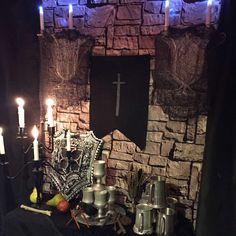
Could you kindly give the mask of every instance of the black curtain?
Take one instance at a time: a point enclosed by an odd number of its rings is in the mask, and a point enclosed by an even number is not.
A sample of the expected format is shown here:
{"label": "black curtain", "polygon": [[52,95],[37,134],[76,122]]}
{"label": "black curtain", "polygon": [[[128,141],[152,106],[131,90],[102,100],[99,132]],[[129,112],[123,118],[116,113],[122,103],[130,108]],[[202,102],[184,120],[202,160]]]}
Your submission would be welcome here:
{"label": "black curtain", "polygon": [[236,135],[236,75],[235,70],[236,66],[235,62],[236,56],[236,39],[235,14],[236,10],[235,5],[235,0],[224,0],[223,2],[219,25],[217,33],[213,37],[209,49],[208,57],[209,63],[209,103],[210,107],[209,111],[207,133],[205,156],[203,167],[202,180],[200,192],[199,205],[196,230],[197,236],[227,236],[236,235]]}
{"label": "black curtain", "polygon": [[32,141],[30,132],[32,125],[38,123],[39,111],[39,100],[38,96],[39,86],[39,50],[37,34],[39,25],[38,20],[38,0],[13,0],[11,1],[5,1],[1,2],[0,26],[0,125],[4,130],[4,137],[6,153],[6,158],[9,162],[9,166],[0,166],[0,212],[1,216],[0,223],[0,233],[2,229],[2,222],[6,213],[20,204],[25,202],[32,187],[32,179],[29,168],[14,180],[8,180],[5,175],[16,175],[21,166],[25,163],[21,151],[22,145],[21,140],[16,139],[18,127],[17,106],[15,102],[15,98],[20,96],[26,99],[25,112],[26,122],[28,137],[30,138],[24,140],[25,148]]}

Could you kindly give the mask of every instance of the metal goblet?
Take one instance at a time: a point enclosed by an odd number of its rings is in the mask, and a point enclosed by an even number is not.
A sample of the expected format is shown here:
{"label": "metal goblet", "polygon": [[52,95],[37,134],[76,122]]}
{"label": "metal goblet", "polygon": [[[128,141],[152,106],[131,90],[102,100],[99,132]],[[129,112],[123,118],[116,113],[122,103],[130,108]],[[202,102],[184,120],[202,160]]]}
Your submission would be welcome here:
{"label": "metal goblet", "polygon": [[92,187],[87,187],[83,189],[83,195],[82,202],[86,203],[87,204],[93,204],[94,200],[94,191]]}
{"label": "metal goblet", "polygon": [[97,179],[97,184],[98,182],[101,183],[101,179],[105,174],[105,166],[106,162],[103,160],[96,160],[94,163],[94,173],[93,173],[94,175]]}
{"label": "metal goblet", "polygon": [[107,190],[103,190],[101,191],[96,191],[94,192],[95,198],[94,205],[98,210],[98,216],[96,217],[101,218],[105,217],[104,210],[105,207],[107,203],[107,198],[108,192]]}
{"label": "metal goblet", "polygon": [[102,179],[105,175],[105,166],[106,162],[103,160],[97,160],[95,161],[94,162],[94,169],[93,174],[96,179],[96,183],[93,187],[95,191],[99,191],[104,190],[104,187],[102,183]]}
{"label": "metal goblet", "polygon": [[108,204],[110,208],[115,202],[115,199],[116,187],[112,186],[107,186],[106,189],[108,192]]}

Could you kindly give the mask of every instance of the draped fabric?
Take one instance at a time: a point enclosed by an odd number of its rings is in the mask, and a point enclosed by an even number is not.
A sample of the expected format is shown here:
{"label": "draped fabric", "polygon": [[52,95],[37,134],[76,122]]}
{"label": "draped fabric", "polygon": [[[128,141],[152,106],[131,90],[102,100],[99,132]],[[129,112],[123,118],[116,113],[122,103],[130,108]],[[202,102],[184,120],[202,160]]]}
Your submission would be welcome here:
{"label": "draped fabric", "polygon": [[208,119],[206,146],[205,157],[203,165],[202,184],[201,182],[197,227],[197,236],[227,236],[236,235],[236,139],[235,135],[236,131],[236,73],[235,68],[236,46],[236,29],[233,24],[235,21],[235,1],[225,0],[223,2],[220,20],[217,34],[212,38],[208,56],[209,64],[209,101],[210,107]]}
{"label": "draped fabric", "polygon": [[25,161],[21,151],[22,145],[21,140],[16,139],[18,129],[17,106],[15,102],[16,96],[21,96],[25,98],[26,102],[26,120],[27,130],[29,138],[23,142],[26,147],[32,141],[29,129],[37,120],[39,103],[37,94],[38,92],[38,44],[36,32],[38,26],[37,19],[38,15],[37,0],[13,0],[11,1],[1,1],[0,29],[0,126],[3,127],[6,154],[6,158],[9,162],[9,166],[0,166],[0,234],[1,236],[4,216],[7,212],[13,209],[18,205],[28,199],[28,192],[30,192],[32,187],[32,182],[29,175],[30,170],[25,169],[24,173],[20,175],[14,180],[8,180],[5,175],[16,175],[18,171]]}

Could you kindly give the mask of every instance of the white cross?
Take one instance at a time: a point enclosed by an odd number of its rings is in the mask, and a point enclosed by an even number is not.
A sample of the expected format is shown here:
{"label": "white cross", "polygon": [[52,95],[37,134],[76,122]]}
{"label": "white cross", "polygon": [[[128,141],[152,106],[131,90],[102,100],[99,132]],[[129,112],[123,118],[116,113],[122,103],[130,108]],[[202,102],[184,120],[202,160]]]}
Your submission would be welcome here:
{"label": "white cross", "polygon": [[116,102],[116,109],[115,116],[117,117],[119,116],[120,100],[120,88],[122,87],[119,87],[123,84],[125,84],[125,82],[122,82],[120,79],[120,73],[118,73],[117,76],[117,81],[114,81],[113,84],[115,84],[117,87]]}

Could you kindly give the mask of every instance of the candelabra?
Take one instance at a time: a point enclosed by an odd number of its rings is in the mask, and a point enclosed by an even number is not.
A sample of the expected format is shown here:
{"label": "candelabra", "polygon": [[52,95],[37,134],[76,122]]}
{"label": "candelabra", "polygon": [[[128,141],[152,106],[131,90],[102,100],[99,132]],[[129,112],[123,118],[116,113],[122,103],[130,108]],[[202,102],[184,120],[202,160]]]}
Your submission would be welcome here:
{"label": "candelabra", "polygon": [[[47,133],[48,139],[47,141],[48,145],[44,144],[47,142],[41,142],[39,145],[37,140],[38,136],[38,132],[34,138],[34,142],[25,147],[25,141],[28,137],[25,131],[25,128],[19,127],[16,139],[20,140],[21,150],[21,155],[24,161],[23,165],[19,169],[15,175],[10,176],[6,170],[9,166],[9,163],[6,157],[5,153],[0,155],[0,164],[4,169],[5,177],[10,180],[14,180],[20,175],[25,172],[26,168],[31,165],[33,166],[32,172],[34,177],[34,183],[37,193],[36,204],[34,205],[38,208],[40,208],[42,201],[42,195],[43,175],[43,170],[45,166],[49,166],[53,169],[60,174],[64,174],[57,170],[48,162],[44,156],[45,152],[52,153],[54,148],[54,143],[55,127],[48,127]],[[34,155],[33,160],[28,160],[28,155],[33,149]],[[68,150],[67,154],[70,161],[71,154]]]}

